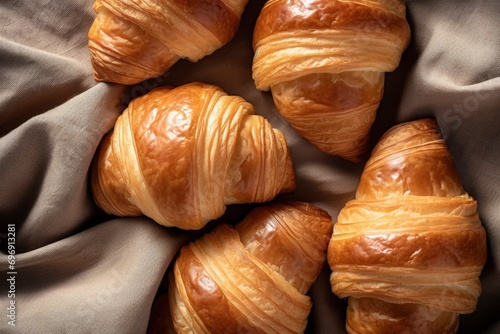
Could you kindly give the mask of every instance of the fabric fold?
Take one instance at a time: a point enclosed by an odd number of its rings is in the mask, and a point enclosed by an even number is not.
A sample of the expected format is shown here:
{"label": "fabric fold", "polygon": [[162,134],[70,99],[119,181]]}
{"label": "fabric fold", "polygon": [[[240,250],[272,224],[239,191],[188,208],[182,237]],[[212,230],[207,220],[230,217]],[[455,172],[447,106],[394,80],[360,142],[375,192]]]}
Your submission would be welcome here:
{"label": "fabric fold", "polygon": [[[64,2],[36,0],[29,1],[3,0],[0,4],[0,166],[0,265],[0,333],[145,333],[151,307],[158,289],[163,289],[165,274],[180,245],[192,237],[190,232],[162,227],[145,218],[116,218],[104,215],[94,206],[88,187],[89,168],[99,142],[131,100],[159,86],[175,86],[194,81],[216,84],[231,94],[239,95],[254,105],[256,113],[265,117],[286,136],[297,174],[297,191],[278,199],[307,201],[327,211],[335,220],[344,204],[353,197],[365,162],[351,163],[324,154],[300,138],[277,112],[270,94],[256,91],[251,75],[253,28],[265,0],[251,1],[242,16],[240,29],[233,40],[221,49],[195,63],[181,60],[162,76],[129,87],[93,81],[87,35],[95,15],[90,0],[69,0]],[[487,263],[480,277],[482,292],[475,312],[460,317],[459,333],[495,333],[500,331],[500,321],[494,296],[500,294],[499,270],[500,214],[498,207],[500,200],[500,136],[498,131],[500,98],[500,2],[464,0],[460,2],[420,0],[406,2],[412,38],[397,70],[385,75],[384,94],[371,133],[371,147],[389,127],[401,122],[431,116],[437,119],[464,186],[477,201],[479,216],[486,230],[489,245]],[[329,272],[326,268],[310,292],[313,305],[306,333],[345,333],[345,302],[330,292]],[[9,291],[7,246],[8,224],[15,226],[15,301],[16,328],[8,324]],[[247,207],[230,206],[222,220],[231,221],[232,216],[241,216]]]}

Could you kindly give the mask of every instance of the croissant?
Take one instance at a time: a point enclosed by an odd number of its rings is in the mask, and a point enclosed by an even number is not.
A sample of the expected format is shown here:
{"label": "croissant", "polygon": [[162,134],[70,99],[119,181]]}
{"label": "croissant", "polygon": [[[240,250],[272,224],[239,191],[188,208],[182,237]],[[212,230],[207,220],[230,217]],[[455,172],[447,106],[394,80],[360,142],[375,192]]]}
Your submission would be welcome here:
{"label": "croissant", "polygon": [[180,59],[184,58],[195,62],[227,44],[234,36],[239,26],[240,19],[248,0],[179,1],[175,0],[95,0],[93,7],[97,15],[88,33],[90,55],[95,80],[127,84],[134,84],[161,75]]}
{"label": "croissant", "polygon": [[350,333],[455,333],[458,327],[459,314],[474,312],[481,289],[479,277],[486,260],[486,236],[478,215],[476,202],[463,188],[452,157],[441,135],[435,119],[427,118],[400,124],[390,129],[378,142],[365,166],[354,200],[349,201],[340,212],[328,247],[328,262],[332,271],[330,279],[333,292],[342,298],[348,298],[346,329]]}
{"label": "croissant", "polygon": [[106,213],[119,216],[132,216],[145,215],[165,226],[174,226],[184,229],[200,229],[209,221],[222,216],[227,204],[267,202],[278,194],[293,191],[296,185],[295,171],[283,133],[273,128],[265,118],[254,114],[254,107],[239,96],[230,96],[217,86],[200,83],[189,83],[175,88],[161,87],[131,101],[127,109],[118,118],[112,131],[103,138],[92,167],[91,188],[95,202]]}
{"label": "croissant", "polygon": [[301,136],[326,153],[354,161],[359,161],[368,148],[370,131],[383,95],[384,73],[395,70],[410,40],[410,29],[405,17],[405,5],[403,0],[374,1],[370,0],[347,1],[325,0],[268,0],[264,6],[257,20],[253,37],[254,57],[252,71],[256,87],[264,92],[270,90],[277,110]]}
{"label": "croissant", "polygon": [[219,225],[211,232],[183,247],[170,272],[169,289],[169,303],[174,327],[177,333],[275,333],[279,334],[304,332],[311,306],[310,298],[306,294],[319,274],[326,260],[326,250],[332,231],[332,220],[327,212],[309,203],[301,202],[280,203],[276,202],[255,208],[234,228],[227,224]]}

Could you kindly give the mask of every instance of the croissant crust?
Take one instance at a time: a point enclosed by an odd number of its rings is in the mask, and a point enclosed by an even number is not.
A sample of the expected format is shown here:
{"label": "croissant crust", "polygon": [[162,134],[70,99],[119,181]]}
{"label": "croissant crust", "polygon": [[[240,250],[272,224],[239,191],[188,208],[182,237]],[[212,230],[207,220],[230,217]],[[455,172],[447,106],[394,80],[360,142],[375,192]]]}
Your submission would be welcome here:
{"label": "croissant crust", "polygon": [[107,213],[120,216],[135,216],[143,214],[166,226],[175,226],[185,229],[200,229],[210,220],[220,217],[228,204],[263,202],[269,201],[281,192],[289,192],[295,189],[295,173],[284,135],[280,131],[273,129],[268,121],[261,116],[255,115],[253,106],[238,96],[229,96],[216,86],[199,83],[193,83],[174,88],[164,87],[158,88],[139,98],[133,100],[116,122],[113,131],[104,138],[96,155],[92,176],[92,190],[96,203]]}
{"label": "croissant crust", "polygon": [[395,70],[410,40],[410,29],[405,17],[405,6],[403,1],[397,0],[382,1],[290,0],[271,0],[266,2],[258,18],[253,35],[253,47],[255,52],[252,70],[256,88],[266,91],[271,90],[277,110],[295,129],[299,134],[326,153],[337,155],[349,160],[358,161],[368,148],[369,133],[383,95],[384,73]]}
{"label": "croissant crust", "polygon": [[[486,260],[486,236],[477,211],[477,202],[464,191],[453,161],[434,119],[424,119],[396,125],[380,139],[365,167],[354,200],[348,202],[339,214],[328,249],[328,261],[332,270],[331,279],[332,291],[342,298],[349,297],[348,326],[352,333],[363,332],[370,326],[384,328],[371,332],[386,333],[395,323],[381,319],[373,319],[370,313],[380,313],[390,319],[398,317],[397,323],[412,333],[453,333],[458,325],[458,314],[474,312],[481,289],[479,277]],[[418,323],[407,322],[408,318],[421,319],[427,330],[418,329]],[[405,305],[401,310],[406,316],[399,314],[398,305]]]}
{"label": "croissant crust", "polygon": [[237,333],[241,332],[262,333],[300,333],[304,331],[311,305],[310,299],[305,294],[319,274],[326,257],[326,249],[332,226],[330,216],[322,210],[307,203],[292,202],[283,204],[277,203],[256,208],[240,223],[234,229],[228,225],[220,225],[214,230],[182,248],[171,273],[169,297],[174,327],[178,333]]}
{"label": "croissant crust", "polygon": [[97,16],[88,34],[90,54],[96,80],[114,82],[124,84],[132,84],[161,75],[180,59],[185,58],[191,61],[196,61],[212,53],[226,44],[233,38],[238,28],[241,16],[248,0],[217,0],[213,1],[177,0],[95,0],[94,7]]}

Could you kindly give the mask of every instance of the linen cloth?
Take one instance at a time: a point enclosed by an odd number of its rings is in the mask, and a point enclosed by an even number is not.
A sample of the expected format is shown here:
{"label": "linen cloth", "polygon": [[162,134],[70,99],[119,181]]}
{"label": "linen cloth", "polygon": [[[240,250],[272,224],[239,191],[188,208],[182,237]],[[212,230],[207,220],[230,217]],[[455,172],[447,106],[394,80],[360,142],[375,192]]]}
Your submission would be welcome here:
{"label": "linen cloth", "polygon": [[[282,198],[311,202],[329,212],[334,222],[344,203],[353,198],[366,158],[361,163],[352,163],[325,154],[303,140],[275,111],[270,93],[256,91],[251,76],[252,51],[251,42],[252,31],[263,0],[251,0],[244,13],[238,33],[229,44],[196,63],[181,60],[162,76],[129,87],[93,81],[87,42],[87,33],[95,16],[91,0],[3,0],[0,4],[0,245],[2,251],[0,281],[0,333],[145,333],[154,297],[165,288],[165,273],[180,246],[204,232],[164,228],[147,218],[117,218],[102,214],[93,203],[88,185],[90,164],[99,142],[131,99],[159,86],[199,81],[218,85],[230,94],[240,95],[253,104],[257,111],[285,133],[296,168],[298,184],[295,192]],[[488,235],[488,261],[481,276],[483,290],[475,313],[460,316],[459,333],[500,333],[500,316],[496,299],[500,294],[500,1],[451,1],[407,0],[407,17],[412,30],[412,40],[396,71],[386,74],[385,92],[371,135],[372,147],[384,132],[397,123],[424,117],[436,117],[453,157],[465,189],[478,201],[480,217]],[[313,304],[307,333],[344,333],[346,303],[330,293],[329,270],[327,265],[310,292]],[[15,327],[8,323],[11,284],[7,254],[8,223],[15,225]],[[219,221],[236,223],[252,206],[233,204]]]}

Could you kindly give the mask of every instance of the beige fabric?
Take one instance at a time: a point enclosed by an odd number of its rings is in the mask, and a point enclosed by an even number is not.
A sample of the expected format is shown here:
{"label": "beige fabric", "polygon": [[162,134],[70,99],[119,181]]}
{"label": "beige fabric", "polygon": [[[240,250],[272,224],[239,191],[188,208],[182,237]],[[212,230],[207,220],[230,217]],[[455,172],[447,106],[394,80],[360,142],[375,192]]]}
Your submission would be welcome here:
{"label": "beige fabric", "polygon": [[[240,95],[255,105],[256,111],[285,133],[296,166],[298,185],[296,192],[286,197],[311,202],[328,211],[334,219],[345,202],[352,199],[365,161],[352,163],[328,156],[301,139],[275,111],[270,94],[257,91],[251,79],[252,50],[251,45],[252,28],[263,0],[251,1],[243,16],[239,32],[230,44],[195,64],[182,60],[164,75],[131,87],[95,82],[92,77],[87,44],[87,33],[94,17],[90,0],[39,1],[2,0],[0,7],[0,249],[6,250],[7,224],[16,224],[16,328],[8,325],[7,255],[1,255],[0,333],[145,333],[152,302],[158,289],[164,292],[164,273],[181,244],[201,232],[183,232],[162,227],[145,218],[118,219],[101,214],[92,203],[88,187],[88,169],[98,143],[130,100],[155,87],[198,81],[217,84],[229,93]],[[500,325],[496,298],[500,293],[500,209],[500,54],[500,3],[496,1],[445,1],[413,0],[407,2],[412,41],[397,70],[386,75],[385,92],[371,136],[373,144],[388,128],[397,123],[426,116],[436,116],[455,161],[465,188],[478,201],[480,216],[488,234],[488,262],[481,277],[483,290],[476,312],[460,318],[460,333],[499,333]],[[328,280],[329,272],[326,267],[311,291],[313,306],[308,327],[310,333],[344,333],[346,303],[331,294]],[[221,221],[235,221],[250,209],[251,205],[231,206]]]}

